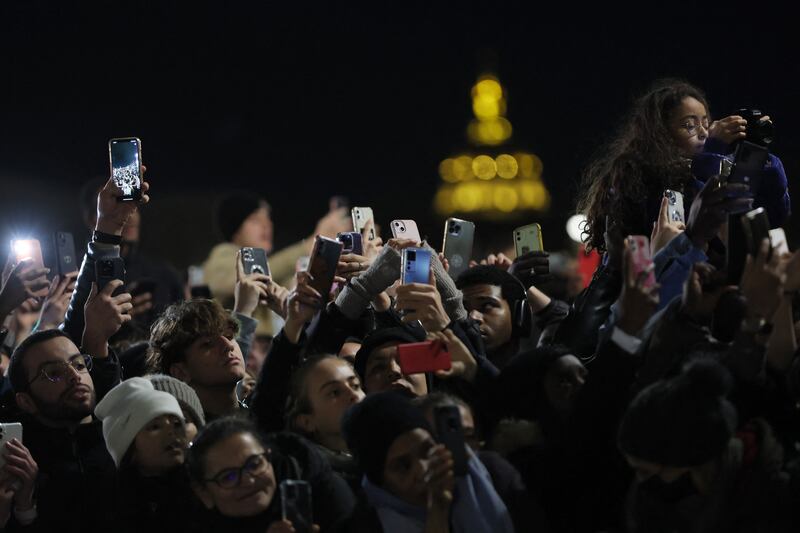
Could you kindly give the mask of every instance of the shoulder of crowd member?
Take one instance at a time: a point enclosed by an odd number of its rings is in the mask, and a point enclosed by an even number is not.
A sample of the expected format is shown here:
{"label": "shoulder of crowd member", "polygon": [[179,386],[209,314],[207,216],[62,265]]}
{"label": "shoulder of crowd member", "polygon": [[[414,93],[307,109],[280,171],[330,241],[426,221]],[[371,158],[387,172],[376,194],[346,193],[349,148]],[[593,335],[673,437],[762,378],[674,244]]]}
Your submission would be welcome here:
{"label": "shoulder of crowd member", "polygon": [[236,254],[239,248],[234,243],[224,242],[216,245],[211,251],[207,259],[203,264],[203,269],[205,280],[214,296],[220,298],[231,297],[234,292],[235,280],[236,273],[235,266]]}

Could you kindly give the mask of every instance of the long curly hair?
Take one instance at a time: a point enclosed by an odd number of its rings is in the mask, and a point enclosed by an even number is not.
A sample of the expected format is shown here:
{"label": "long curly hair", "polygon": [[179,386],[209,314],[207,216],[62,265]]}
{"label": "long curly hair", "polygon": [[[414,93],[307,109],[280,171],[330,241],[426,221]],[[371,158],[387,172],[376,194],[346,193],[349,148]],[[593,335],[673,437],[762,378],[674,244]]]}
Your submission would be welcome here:
{"label": "long curly hair", "polygon": [[694,97],[708,109],[705,96],[701,90],[685,81],[676,79],[660,79],[634,101],[632,108],[624,118],[616,136],[601,149],[585,170],[576,210],[587,217],[582,239],[588,248],[605,251],[604,233],[606,216],[611,216],[621,227],[624,233],[641,232],[650,221],[642,219],[648,197],[660,196],[666,188],[681,190],[691,177],[689,166],[669,130],[669,122],[675,109],[687,97]]}

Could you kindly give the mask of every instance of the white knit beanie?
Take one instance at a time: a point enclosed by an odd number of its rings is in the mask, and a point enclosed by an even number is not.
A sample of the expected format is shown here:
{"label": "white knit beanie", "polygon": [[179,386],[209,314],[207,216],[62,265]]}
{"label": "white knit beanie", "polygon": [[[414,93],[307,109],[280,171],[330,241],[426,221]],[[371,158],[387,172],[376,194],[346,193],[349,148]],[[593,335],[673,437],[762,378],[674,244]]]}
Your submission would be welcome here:
{"label": "white knit beanie", "polygon": [[124,381],[109,391],[96,407],[95,414],[103,423],[103,433],[107,448],[118,468],[122,460],[139,431],[153,419],[166,414],[174,415],[183,420],[183,414],[179,404],[175,397],[168,393],[156,390],[147,378],[133,377]]}

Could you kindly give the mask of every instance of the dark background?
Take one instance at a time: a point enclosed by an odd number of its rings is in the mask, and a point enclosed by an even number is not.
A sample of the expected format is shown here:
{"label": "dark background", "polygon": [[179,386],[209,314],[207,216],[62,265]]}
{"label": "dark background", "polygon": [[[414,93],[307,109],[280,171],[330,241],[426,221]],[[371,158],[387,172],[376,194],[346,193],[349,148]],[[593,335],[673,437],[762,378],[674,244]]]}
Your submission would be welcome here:
{"label": "dark background", "polygon": [[[538,154],[544,162],[544,179],[554,199],[549,213],[535,217],[543,224],[545,245],[551,249],[567,244],[562,225],[572,212],[581,169],[614,128],[632,97],[660,76],[680,76],[704,88],[717,118],[743,105],[761,106],[774,118],[779,135],[773,149],[784,160],[793,196],[798,197],[800,97],[796,31],[789,27],[790,13],[764,4],[703,6],[661,3],[623,10],[566,3],[548,7],[539,2],[442,5],[374,4],[231,5],[221,2],[179,3],[164,1],[78,2],[4,1],[0,10],[0,180],[0,239],[31,232],[45,241],[52,230],[68,229],[83,241],[77,191],[87,178],[107,174],[107,139],[131,135],[140,137],[154,198],[143,214],[144,249],[170,259],[178,268],[201,261],[218,238],[211,217],[214,197],[231,188],[246,188],[263,194],[272,205],[278,246],[310,234],[332,195],[345,194],[353,205],[371,205],[385,231],[392,218],[414,218],[437,245],[442,221],[431,212],[439,160],[466,148],[465,127],[472,115],[468,90],[482,71],[494,70],[508,91],[508,117],[514,126],[514,144]],[[485,243],[493,233],[504,247],[508,228],[479,223],[478,235]],[[796,218],[786,230],[795,247],[800,236]]]}

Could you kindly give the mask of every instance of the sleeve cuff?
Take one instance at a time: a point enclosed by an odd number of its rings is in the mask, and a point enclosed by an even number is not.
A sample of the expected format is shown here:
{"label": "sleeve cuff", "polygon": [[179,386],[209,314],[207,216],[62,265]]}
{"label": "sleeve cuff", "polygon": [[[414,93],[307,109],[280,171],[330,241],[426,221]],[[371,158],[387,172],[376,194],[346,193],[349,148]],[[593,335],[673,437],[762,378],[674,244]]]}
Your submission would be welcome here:
{"label": "sleeve cuff", "polygon": [[613,329],[611,336],[611,340],[624,351],[630,354],[636,353],[641,345],[642,341],[636,337],[628,334],[615,326]]}

